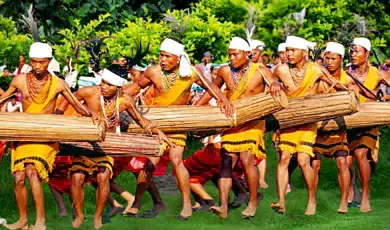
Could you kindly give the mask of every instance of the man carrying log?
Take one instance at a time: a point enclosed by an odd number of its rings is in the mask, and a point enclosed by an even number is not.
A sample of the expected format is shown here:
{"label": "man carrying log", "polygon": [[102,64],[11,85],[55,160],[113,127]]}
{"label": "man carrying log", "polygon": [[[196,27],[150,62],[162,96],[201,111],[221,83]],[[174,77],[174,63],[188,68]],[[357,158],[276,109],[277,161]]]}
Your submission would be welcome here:
{"label": "man carrying log", "polygon": [[[158,134],[159,139],[164,141],[171,145],[171,143],[163,133],[158,129],[152,126],[151,122],[142,116],[135,107],[134,100],[129,96],[123,93],[120,89],[124,84],[126,79],[118,75],[121,69],[113,67],[109,69],[104,69],[101,73],[102,83],[98,86],[94,86],[84,87],[76,92],[74,94],[77,100],[84,102],[88,109],[96,113],[101,113],[107,122],[108,129],[119,133],[120,119],[119,114],[126,110],[139,125],[148,133],[153,133]],[[83,207],[84,197],[83,185],[87,178],[91,176],[96,176],[98,185],[96,193],[96,209],[94,219],[94,227],[98,229],[102,226],[102,216],[105,204],[106,204],[108,195],[110,192],[110,179],[113,173],[114,158],[108,156],[96,157],[91,157],[81,156],[79,157],[74,157],[70,171],[72,178],[71,194],[73,199],[76,217],[73,223],[73,227],[78,228],[84,221]],[[58,113],[66,110],[67,102],[65,99],[58,107]]]}
{"label": "man carrying log", "polygon": [[[321,161],[321,156],[323,155],[327,157],[335,158],[338,170],[338,179],[341,192],[341,199],[340,206],[337,212],[343,214],[348,212],[348,193],[350,181],[350,174],[348,169],[347,158],[349,150],[347,140],[347,134],[345,130],[339,131],[324,133],[319,133],[317,136],[313,151],[315,155],[312,163],[312,167],[314,171],[315,182],[315,188],[317,191]],[[345,49],[343,45],[333,42],[328,42],[326,47],[324,59],[326,63],[326,67],[334,79],[338,80],[342,84],[346,84],[347,79],[347,75],[342,68],[342,62],[344,57]],[[328,85],[324,82],[319,82],[319,92],[324,93],[329,92]]]}
{"label": "man carrying log", "polygon": [[[16,223],[4,226],[9,229],[28,229],[28,195],[25,183],[26,176],[29,181],[30,186],[35,204],[36,214],[36,222],[33,229],[46,229],[44,206],[44,198],[42,186],[42,181],[48,181],[48,175],[51,171],[53,167],[56,154],[58,150],[58,143],[29,143],[19,142],[14,144],[14,148],[12,154],[12,159],[11,168],[15,181],[14,189],[20,217]],[[32,70],[27,73],[17,75],[12,81],[8,89],[0,98],[0,100],[9,96],[18,90],[22,93],[22,104],[24,113],[45,114],[51,114],[54,112],[58,95],[62,94],[76,110],[77,112],[86,116],[93,115],[93,119],[97,121],[100,120],[96,113],[89,113],[73,96],[65,81],[61,80],[56,76],[49,73],[47,69],[52,57],[52,49],[48,44],[36,42],[31,45],[29,53]]]}
{"label": "man carrying log", "polygon": [[[361,93],[360,98],[359,97],[360,103],[365,103],[368,99],[375,100],[377,95],[372,91],[377,90],[377,89],[381,83],[390,86],[390,74],[383,70],[379,70],[369,64],[369,57],[371,49],[371,43],[367,38],[359,37],[360,38],[355,38],[350,48],[351,66],[345,70],[350,74],[346,83]],[[372,154],[378,138],[379,127],[374,128],[353,129],[348,131],[348,141],[350,154],[354,156],[358,164],[359,172],[359,177],[361,181],[362,189],[362,194],[360,210],[363,212],[371,212],[369,196],[370,166],[368,160],[372,160]],[[349,164],[352,165],[352,160]]]}
{"label": "man carrying log", "polygon": [[[140,89],[150,86],[154,89],[154,94],[152,99],[151,106],[187,105],[192,84],[195,83],[202,87],[212,94],[215,98],[221,101],[221,109],[225,110],[226,116],[230,116],[233,111],[233,106],[220,91],[215,85],[211,83],[200,74],[201,70],[197,70],[191,67],[189,60],[182,44],[170,38],[166,38],[161,44],[160,49],[159,64],[148,67],[144,73],[144,77],[140,79],[137,83],[127,88],[126,92],[131,95],[136,95]],[[180,214],[177,218],[181,220],[187,220],[192,214],[192,207],[190,197],[189,175],[187,169],[184,167],[182,157],[186,144],[186,133],[168,134],[168,137],[176,146],[165,149],[168,151],[172,166],[176,173],[177,182],[182,194],[183,202],[183,208]],[[139,211],[139,205],[134,204],[131,212],[135,214]],[[137,184],[151,179],[140,177],[138,179]],[[158,164],[159,158],[150,158],[154,165]],[[144,192],[136,192],[136,201],[138,195]]]}
{"label": "man carrying log", "polygon": [[[277,173],[278,196],[279,200],[277,203],[271,203],[271,207],[278,213],[285,213],[285,201],[286,187],[289,181],[288,174],[288,167],[292,155],[297,155],[298,163],[302,171],[308,192],[308,205],[305,214],[310,215],[315,214],[316,207],[315,194],[314,171],[310,165],[310,157],[314,157],[313,148],[316,138],[317,130],[316,123],[312,123],[297,127],[280,130],[280,141],[278,146],[279,158]],[[274,77],[280,79],[271,85],[270,90],[272,95],[277,95],[283,86],[289,98],[301,97],[306,95],[317,94],[318,86],[317,81],[322,80],[332,86],[333,81],[326,77],[320,67],[313,63],[307,61],[307,57],[309,48],[312,44],[304,39],[296,36],[288,36],[286,40],[286,54],[288,59],[288,63],[278,66],[274,72]]]}
{"label": "man carrying log", "polygon": [[[253,121],[226,131],[222,137],[222,148],[221,152],[222,162],[220,173],[219,188],[221,207],[214,206],[209,209],[222,218],[226,218],[228,213],[228,199],[232,184],[232,170],[239,158],[243,164],[246,178],[248,182],[249,198],[249,202],[246,210],[242,213],[242,217],[248,219],[254,217],[257,206],[258,173],[255,167],[255,158],[266,158],[263,138],[265,127],[264,121]],[[275,81],[269,69],[256,63],[251,62],[250,57],[251,49],[247,40],[239,37],[233,37],[230,43],[228,52],[229,54],[230,65],[224,66],[218,70],[217,77],[213,83],[220,87],[225,83],[227,96],[230,101],[248,97],[259,94],[265,91],[266,83],[271,84]],[[209,94],[205,93],[195,105],[202,105],[207,103],[211,98]]]}

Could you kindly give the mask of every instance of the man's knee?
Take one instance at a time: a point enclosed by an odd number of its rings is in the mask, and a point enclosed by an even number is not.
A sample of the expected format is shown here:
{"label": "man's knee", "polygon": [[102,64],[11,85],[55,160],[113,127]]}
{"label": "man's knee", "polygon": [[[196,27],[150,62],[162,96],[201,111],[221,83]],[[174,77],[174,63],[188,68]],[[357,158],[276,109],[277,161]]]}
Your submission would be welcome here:
{"label": "man's knee", "polygon": [[84,174],[79,172],[76,172],[72,174],[72,186],[74,187],[81,188],[83,185],[84,184],[85,176]]}
{"label": "man's knee", "polygon": [[97,175],[97,179],[98,185],[102,184],[103,183],[109,183],[110,175],[110,170],[106,169],[108,168],[102,167],[98,169],[100,170],[99,171]]}
{"label": "man's knee", "polygon": [[279,161],[279,165],[287,167],[288,166],[290,162],[291,154],[286,152],[281,152],[283,153],[280,153]]}
{"label": "man's knee", "polygon": [[357,162],[367,160],[367,157],[368,149],[358,149],[354,151],[354,155]]}
{"label": "man's knee", "polygon": [[171,158],[171,162],[172,166],[176,168],[177,167],[181,164],[183,163],[182,158],[178,156],[172,156]]}
{"label": "man's knee", "polygon": [[14,179],[15,183],[14,186],[17,187],[24,187],[25,185],[25,171],[18,171],[14,173]]}
{"label": "man's knee", "polygon": [[300,168],[303,168],[310,167],[310,156],[304,153],[299,153],[298,156],[298,164]]}
{"label": "man's knee", "polygon": [[318,174],[320,170],[321,162],[320,160],[313,160],[312,165],[313,171],[317,174]]}
{"label": "man's knee", "polygon": [[29,179],[34,178],[36,178],[38,175],[34,164],[29,164],[25,167],[25,171],[26,175]]}
{"label": "man's knee", "polygon": [[243,165],[247,167],[250,166],[254,166],[254,156],[252,154],[248,153],[240,153],[240,160]]}

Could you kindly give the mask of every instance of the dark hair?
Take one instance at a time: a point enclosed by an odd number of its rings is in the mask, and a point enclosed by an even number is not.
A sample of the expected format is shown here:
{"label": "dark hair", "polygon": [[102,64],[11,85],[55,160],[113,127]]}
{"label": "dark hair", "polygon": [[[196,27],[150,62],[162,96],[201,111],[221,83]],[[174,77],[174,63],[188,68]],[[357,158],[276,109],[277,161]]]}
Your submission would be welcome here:
{"label": "dark hair", "polygon": [[276,53],[272,55],[272,58],[279,58],[279,54]]}
{"label": "dark hair", "polygon": [[121,67],[121,66],[117,64],[114,64],[107,67],[108,70],[121,77],[126,79],[127,77],[127,71]]}
{"label": "dark hair", "polygon": [[6,70],[10,71],[9,70],[9,68],[5,67],[3,70],[3,72]]}
{"label": "dark hair", "polygon": [[269,55],[268,54],[264,54],[261,56],[265,56],[269,58]]}

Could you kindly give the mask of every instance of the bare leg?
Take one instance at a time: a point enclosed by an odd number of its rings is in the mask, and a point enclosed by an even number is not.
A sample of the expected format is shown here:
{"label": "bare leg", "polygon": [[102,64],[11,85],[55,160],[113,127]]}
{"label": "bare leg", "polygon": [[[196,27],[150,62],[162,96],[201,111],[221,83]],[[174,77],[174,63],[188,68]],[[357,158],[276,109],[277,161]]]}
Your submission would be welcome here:
{"label": "bare leg", "polygon": [[64,217],[68,216],[68,214],[64,201],[63,194],[59,191],[53,187],[49,186],[49,188],[55,199],[58,206],[59,217]]}
{"label": "bare leg", "polygon": [[221,150],[222,163],[221,165],[220,178],[218,182],[219,193],[221,206],[220,207],[214,206],[211,207],[210,210],[221,218],[227,218],[228,211],[228,207],[229,193],[231,189],[232,185],[232,171],[233,167],[237,161],[238,157],[234,154],[227,154],[226,152],[222,151]]}
{"label": "bare leg", "polygon": [[285,199],[286,189],[289,179],[288,167],[290,162],[291,154],[288,152],[284,151],[280,153],[279,154],[279,161],[277,169],[277,182],[278,198],[278,202],[276,203],[271,203],[271,207],[277,212],[280,213],[284,213],[285,211]]}
{"label": "bare leg", "polygon": [[316,210],[316,191],[314,177],[314,173],[312,168],[310,165],[310,157],[308,154],[304,153],[298,153],[298,163],[302,171],[305,182],[308,192],[308,204],[307,208],[305,212],[306,215],[314,215]]}
{"label": "bare leg", "polygon": [[190,183],[190,187],[192,191],[198,195],[202,200],[211,200],[213,199],[207,192],[204,188],[202,184],[196,183]]}
{"label": "bare leg", "polygon": [[288,176],[289,180],[286,188],[286,194],[290,193],[292,189],[292,183],[291,178],[292,174],[298,166],[297,156],[296,158],[296,156],[292,156],[289,163],[288,168]]}
{"label": "bare leg", "polygon": [[370,167],[367,158],[368,149],[366,148],[359,148],[354,151],[354,153],[359,169],[359,173],[362,189],[362,193],[361,206],[360,208],[361,212],[369,212],[371,211],[370,202],[369,192],[370,192],[369,188],[370,176]]}
{"label": "bare leg", "polygon": [[110,193],[110,183],[109,181],[111,172],[106,168],[99,168],[99,173],[97,174],[98,188],[96,192],[96,211],[94,217],[94,227],[97,229],[101,228],[103,224],[102,221],[102,217],[104,209],[104,207],[107,201],[108,196]]}
{"label": "bare leg", "polygon": [[248,195],[248,192],[239,179],[233,176],[232,179],[232,189],[236,197],[234,201],[230,204],[230,208],[237,208],[241,206],[241,204],[245,203],[247,199]]}
{"label": "bare leg", "polygon": [[35,165],[31,164],[30,164],[26,166],[26,175],[29,180],[30,187],[35,205],[36,213],[36,222],[34,226],[34,229],[46,229],[45,215],[44,206],[44,197],[42,185],[42,181],[39,179],[38,174],[35,168]]}
{"label": "bare leg", "polygon": [[312,159],[312,163],[311,164],[314,174],[314,182],[315,190],[317,191],[319,179],[319,175],[321,164],[321,155],[317,153],[315,153],[315,157]]}
{"label": "bare leg", "polygon": [[257,197],[258,199],[258,195],[257,192],[259,184],[258,183],[259,179],[258,178],[258,172],[255,166],[254,165],[254,155],[249,152],[244,152],[240,153],[240,159],[243,165],[245,171],[245,175],[248,183],[249,199],[248,205],[246,209],[242,212],[243,217],[245,218],[249,218],[254,217],[257,208],[258,202]]}
{"label": "bare leg", "polygon": [[84,191],[83,186],[85,178],[85,175],[82,173],[75,172],[77,173],[73,173],[72,178],[71,190],[71,194],[73,201],[73,205],[75,212],[75,218],[72,224],[73,227],[76,228],[80,227],[80,225],[82,225],[84,221],[83,207],[84,199]]}
{"label": "bare leg", "polygon": [[263,159],[258,165],[257,167],[259,171],[259,179],[260,189],[264,189],[268,188],[268,184],[266,182],[265,177],[266,179],[267,163],[267,159]]}
{"label": "bare leg", "polygon": [[189,174],[183,163],[182,156],[184,151],[184,147],[176,147],[170,149],[169,155],[172,165],[173,170],[175,170],[176,174],[176,179],[178,183],[179,188],[182,194],[183,209],[182,210],[180,214],[180,218],[185,218],[183,219],[190,217],[192,214],[192,208],[190,196]]}
{"label": "bare leg", "polygon": [[345,151],[339,151],[335,153],[337,168],[338,166],[338,179],[341,192],[341,200],[339,209],[337,211],[340,213],[347,213],[348,211],[348,193],[350,181],[350,175],[349,171],[346,157],[348,153]]}
{"label": "bare leg", "polygon": [[[132,194],[120,187],[120,185],[113,180],[110,180],[110,188],[112,192],[114,192],[119,195],[127,201],[127,207],[130,208],[134,201],[134,197]],[[114,215],[123,209],[123,206],[114,199],[111,193],[110,193],[108,197],[108,201],[110,202],[111,207],[110,212],[110,216],[112,216]]]}
{"label": "bare leg", "polygon": [[350,182],[348,196],[348,203],[352,203],[353,201],[357,201],[359,200],[355,200],[356,194],[358,194],[358,192],[356,188],[356,179],[355,168],[353,162],[353,156],[349,156],[351,155],[347,156],[347,162],[350,173]]}
{"label": "bare leg", "polygon": [[28,193],[27,189],[25,185],[25,178],[26,176],[25,171],[18,171],[14,173],[14,190],[19,213],[19,219],[16,223],[8,225],[9,224],[4,224],[5,227],[9,229],[27,229],[28,227]]}

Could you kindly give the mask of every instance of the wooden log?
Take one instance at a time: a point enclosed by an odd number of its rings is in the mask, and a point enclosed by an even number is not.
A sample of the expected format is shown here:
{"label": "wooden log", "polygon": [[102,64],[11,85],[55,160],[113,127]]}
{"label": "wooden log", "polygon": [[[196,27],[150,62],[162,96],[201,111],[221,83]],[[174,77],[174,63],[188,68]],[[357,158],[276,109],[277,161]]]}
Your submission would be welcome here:
{"label": "wooden log", "polygon": [[[170,133],[190,131],[211,130],[225,128],[230,128],[244,123],[253,120],[266,116],[282,109],[286,107],[289,101],[284,93],[278,98],[274,98],[269,94],[261,94],[238,100],[233,103],[236,109],[235,113],[231,118],[227,118],[220,110],[220,108],[216,107],[174,106],[163,106],[141,107],[140,110],[145,117],[152,121],[154,125],[164,132]],[[128,128],[128,132],[138,132],[142,133],[144,131],[136,123],[131,123]]]}
{"label": "wooden log", "polygon": [[99,126],[94,124],[90,117],[74,117],[51,114],[38,114],[16,113],[0,113],[0,140],[5,141],[41,142],[70,141],[100,141],[104,140],[105,134],[105,125],[103,121]]}
{"label": "wooden log", "polygon": [[144,156],[157,157],[163,155],[163,144],[158,140],[157,136],[145,135],[141,134],[123,133],[120,135],[113,133],[107,133],[104,142],[64,142],[60,143],[60,155],[67,155],[76,156],[81,155],[93,157],[94,156],[102,156],[106,155],[113,156]]}
{"label": "wooden log", "polygon": [[352,114],[359,110],[359,102],[354,92],[350,91],[341,91],[333,93],[315,95],[289,99],[289,103],[288,107],[265,118],[266,122],[267,131],[271,131],[277,129],[282,129],[325,120]]}
{"label": "wooden log", "polygon": [[352,115],[341,117],[331,120],[321,122],[317,122],[319,131],[331,131],[343,129],[349,129],[360,128],[375,127],[390,124],[390,103],[386,102],[368,102],[360,104],[360,110]]}

